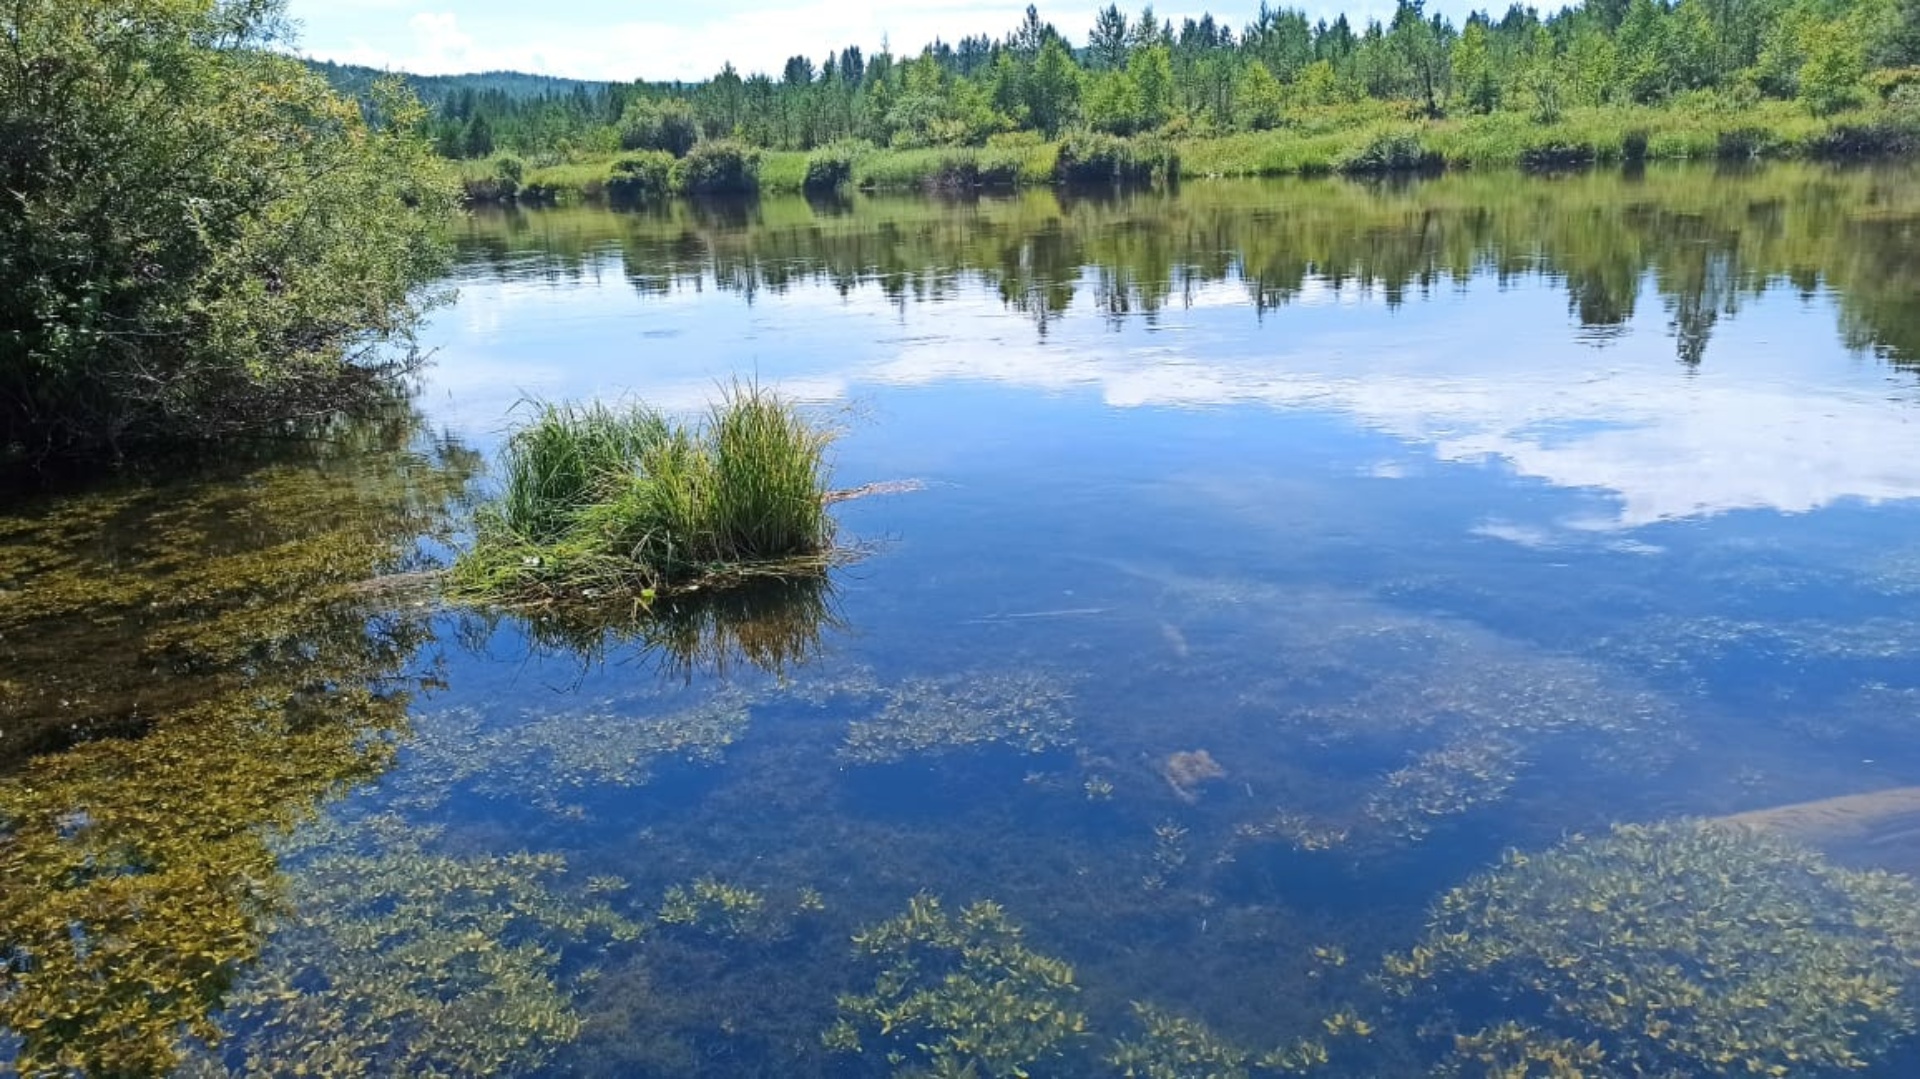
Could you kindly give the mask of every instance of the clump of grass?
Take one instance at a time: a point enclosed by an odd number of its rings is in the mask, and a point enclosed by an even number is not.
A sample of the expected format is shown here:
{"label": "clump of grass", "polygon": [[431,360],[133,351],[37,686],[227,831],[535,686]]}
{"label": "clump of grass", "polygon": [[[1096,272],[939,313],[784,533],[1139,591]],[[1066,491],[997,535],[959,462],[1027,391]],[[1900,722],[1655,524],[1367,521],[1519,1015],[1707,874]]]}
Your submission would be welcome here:
{"label": "clump of grass", "polygon": [[639,599],[753,579],[818,573],[832,557],[833,522],[827,513],[826,455],[833,434],[802,415],[791,402],[757,385],[736,383],[699,423],[676,423],[643,406],[546,405],[507,442],[503,460],[504,492],[477,515],[475,545],[452,567],[452,591],[469,598],[512,604]]}

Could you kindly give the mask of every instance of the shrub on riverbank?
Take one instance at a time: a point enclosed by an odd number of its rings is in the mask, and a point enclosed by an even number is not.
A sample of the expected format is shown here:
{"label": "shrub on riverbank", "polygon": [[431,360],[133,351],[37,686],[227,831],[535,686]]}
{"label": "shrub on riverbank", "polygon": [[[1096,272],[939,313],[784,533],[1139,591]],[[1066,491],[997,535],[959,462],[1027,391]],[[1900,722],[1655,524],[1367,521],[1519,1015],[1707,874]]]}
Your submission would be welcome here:
{"label": "shrub on riverbank", "polygon": [[371,110],[330,91],[322,78],[278,51],[281,4],[138,3],[133,0],[21,0],[1,18],[9,51],[0,69],[0,373],[0,460],[117,457],[138,447],[265,433],[374,399],[410,365],[377,347],[406,335],[421,309],[415,289],[441,272],[446,251],[439,233],[456,205],[452,176],[416,131],[424,112],[394,84],[384,87]]}
{"label": "shrub on riverbank", "polygon": [[738,195],[755,193],[759,187],[760,153],[744,144],[727,140],[700,143],[674,166],[674,188],[689,195]]}
{"label": "shrub on riverbank", "polygon": [[503,495],[477,515],[475,544],[454,566],[451,581],[457,595],[511,603],[604,599],[692,589],[756,577],[795,576],[822,570],[830,557],[834,525],[827,514],[826,455],[832,433],[802,416],[794,404],[754,384],[736,384],[699,425],[678,424],[645,407],[543,406],[533,421],[510,436],[503,456]]}
{"label": "shrub on riverbank", "polygon": [[1099,134],[1082,134],[1068,137],[1060,146],[1056,174],[1062,182],[1080,184],[1140,184],[1162,182],[1179,178],[1179,156],[1171,144],[1156,138],[1129,139]]}
{"label": "shrub on riverbank", "polygon": [[641,151],[623,156],[614,162],[607,184],[607,192],[610,198],[623,203],[631,204],[664,198],[672,193],[672,177],[676,159],[666,151]]}

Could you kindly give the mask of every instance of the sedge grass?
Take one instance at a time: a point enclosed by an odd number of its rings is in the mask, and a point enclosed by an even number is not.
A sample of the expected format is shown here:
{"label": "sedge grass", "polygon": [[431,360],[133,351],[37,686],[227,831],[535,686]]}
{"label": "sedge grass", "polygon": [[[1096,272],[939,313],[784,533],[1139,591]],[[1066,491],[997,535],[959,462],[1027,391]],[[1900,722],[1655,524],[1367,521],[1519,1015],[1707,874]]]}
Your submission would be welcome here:
{"label": "sedge grass", "polygon": [[476,515],[474,546],[456,561],[448,581],[455,596],[512,606],[577,601],[604,603],[626,596],[643,603],[665,594],[822,572],[834,559],[826,458],[833,432],[805,417],[791,402],[755,384],[736,384],[697,423],[676,423],[643,406],[544,405],[509,438],[503,454],[503,493]]}

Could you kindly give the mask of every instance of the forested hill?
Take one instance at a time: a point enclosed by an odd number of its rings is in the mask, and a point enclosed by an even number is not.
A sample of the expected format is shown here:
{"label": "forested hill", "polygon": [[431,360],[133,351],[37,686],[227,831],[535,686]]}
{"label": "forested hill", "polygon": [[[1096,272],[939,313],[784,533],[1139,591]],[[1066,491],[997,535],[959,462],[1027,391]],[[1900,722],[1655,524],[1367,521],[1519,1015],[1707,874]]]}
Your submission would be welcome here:
{"label": "forested hill", "polygon": [[606,89],[606,83],[508,71],[496,71],[444,76],[429,76],[391,72],[367,66],[308,60],[308,65],[323,76],[340,92],[365,100],[376,81],[398,74],[425,104],[434,105],[456,98],[468,90],[477,95],[496,95],[512,101],[527,101],[547,97],[571,96],[578,92],[595,96]]}

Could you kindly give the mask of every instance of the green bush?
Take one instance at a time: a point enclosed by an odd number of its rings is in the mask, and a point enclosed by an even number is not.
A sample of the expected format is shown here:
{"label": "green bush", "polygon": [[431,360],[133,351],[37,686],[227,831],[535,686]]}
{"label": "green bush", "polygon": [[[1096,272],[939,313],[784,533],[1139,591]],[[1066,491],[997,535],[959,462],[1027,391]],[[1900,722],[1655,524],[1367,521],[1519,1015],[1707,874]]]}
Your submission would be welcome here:
{"label": "green bush", "polygon": [[805,178],[802,187],[807,193],[823,193],[835,191],[852,182],[855,154],[851,147],[835,146],[816,151],[808,158]]}
{"label": "green bush", "polygon": [[1645,129],[1638,128],[1627,131],[1621,138],[1621,160],[1631,164],[1639,164],[1647,161],[1650,142],[1650,135]]}
{"label": "green bush", "polygon": [[280,4],[145,3],[139,0],[18,0],[4,16],[7,61],[0,65],[0,358],[0,458],[113,457],[139,446],[255,433],[375,399],[406,364],[374,363],[378,344],[405,336],[419,312],[414,289],[444,267],[443,226],[457,208],[458,185],[416,130],[424,113],[395,83],[382,86],[369,110],[334,93],[300,62],[272,49]]}
{"label": "green bush", "polygon": [[1436,171],[1444,164],[1440,154],[1425,147],[1415,132],[1393,132],[1376,136],[1342,160],[1337,167],[1338,171],[1350,174],[1382,174],[1395,172]]}
{"label": "green bush", "polygon": [[674,157],[683,157],[693,149],[698,139],[698,123],[692,108],[687,102],[675,99],[660,101],[641,100],[629,105],[621,119],[618,135],[620,149],[665,152]]}
{"label": "green bush", "polygon": [[1550,140],[1527,147],[1522,151],[1520,162],[1523,168],[1533,171],[1546,171],[1581,167],[1593,163],[1598,156],[1595,147],[1590,143],[1561,140]]}
{"label": "green bush", "polygon": [[692,195],[750,194],[758,190],[759,151],[728,139],[700,143],[675,165],[673,186],[678,191]]}
{"label": "green bush", "polygon": [[672,155],[663,151],[645,151],[618,158],[612,166],[606,185],[607,194],[614,200],[629,204],[664,198],[670,194],[675,160]]}
{"label": "green bush", "polygon": [[1056,167],[1057,178],[1063,182],[1075,184],[1124,184],[1157,182],[1179,177],[1179,157],[1170,144],[1154,138],[1129,139],[1098,133],[1083,133],[1070,136],[1062,141]]}
{"label": "green bush", "polygon": [[503,453],[503,494],[476,516],[476,543],[455,564],[452,577],[455,593],[489,601],[518,602],[593,598],[716,584],[752,577],[818,572],[830,550],[833,528],[828,514],[825,455],[832,435],[804,418],[791,403],[754,385],[736,385],[700,425],[678,425],[643,407],[543,406],[533,421],[512,434]]}

